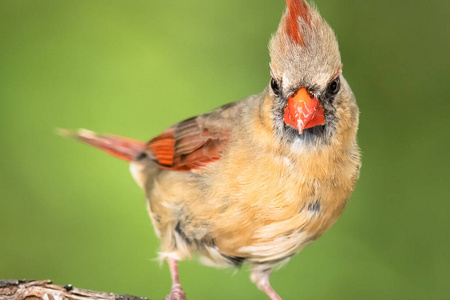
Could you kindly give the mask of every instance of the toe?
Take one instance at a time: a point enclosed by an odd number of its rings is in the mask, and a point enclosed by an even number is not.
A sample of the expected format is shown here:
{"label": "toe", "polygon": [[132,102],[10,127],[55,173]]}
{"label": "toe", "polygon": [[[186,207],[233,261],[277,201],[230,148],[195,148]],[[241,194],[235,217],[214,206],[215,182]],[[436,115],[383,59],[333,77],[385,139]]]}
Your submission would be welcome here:
{"label": "toe", "polygon": [[185,294],[183,290],[179,284],[175,284],[177,285],[172,286],[171,293],[164,299],[167,300],[186,300],[186,298]]}

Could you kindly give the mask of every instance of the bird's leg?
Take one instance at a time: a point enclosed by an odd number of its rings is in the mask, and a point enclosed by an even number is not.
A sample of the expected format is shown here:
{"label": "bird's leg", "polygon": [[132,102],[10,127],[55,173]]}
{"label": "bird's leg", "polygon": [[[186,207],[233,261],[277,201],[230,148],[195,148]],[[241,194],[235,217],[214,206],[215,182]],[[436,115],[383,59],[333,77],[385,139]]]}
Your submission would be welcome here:
{"label": "bird's leg", "polygon": [[270,268],[266,268],[265,269],[263,265],[259,266],[255,266],[252,271],[251,276],[251,280],[256,284],[259,289],[263,291],[269,296],[271,300],[282,300],[282,299],[271,286],[269,280],[272,269]]}
{"label": "bird's leg", "polygon": [[258,288],[265,292],[270,298],[272,300],[282,300],[281,298],[271,286],[269,281],[267,281],[267,282],[261,285],[258,285]]}
{"label": "bird's leg", "polygon": [[186,297],[184,292],[179,281],[178,267],[177,260],[170,258],[167,259],[168,262],[172,280],[172,285],[170,295],[169,295],[164,299],[167,300],[186,300]]}

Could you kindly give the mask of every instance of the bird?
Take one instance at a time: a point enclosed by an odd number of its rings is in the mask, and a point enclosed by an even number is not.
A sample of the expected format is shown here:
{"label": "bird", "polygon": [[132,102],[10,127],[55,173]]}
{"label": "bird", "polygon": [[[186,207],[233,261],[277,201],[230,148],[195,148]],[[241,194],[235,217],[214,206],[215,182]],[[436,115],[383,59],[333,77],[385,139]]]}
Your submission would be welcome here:
{"label": "bird", "polygon": [[109,134],[98,134],[89,130],[66,131],[62,133],[102,150],[129,163],[132,176],[145,194],[148,212],[156,234],[160,241],[159,259],[168,261],[172,282],[171,290],[166,300],[187,299],[178,275],[178,262],[196,255],[202,263],[219,268],[249,266],[252,280],[271,300],[282,299],[269,283],[272,271],[286,263],[307,245],[318,238],[334,224],[343,211],[354,189],[359,176],[361,161],[357,138],[359,111],[354,94],[343,75],[341,57],[335,33],[319,13],[316,7],[303,0],[286,0],[286,7],[277,30],[270,40],[270,79],[262,92],[239,101],[227,104],[211,111],[182,121],[170,127],[147,143]]}

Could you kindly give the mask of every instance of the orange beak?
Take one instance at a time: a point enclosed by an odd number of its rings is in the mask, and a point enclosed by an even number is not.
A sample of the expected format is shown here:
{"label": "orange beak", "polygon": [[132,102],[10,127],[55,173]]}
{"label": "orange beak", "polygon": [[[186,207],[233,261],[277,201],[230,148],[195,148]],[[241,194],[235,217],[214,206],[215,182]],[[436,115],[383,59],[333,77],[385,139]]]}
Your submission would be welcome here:
{"label": "orange beak", "polygon": [[324,109],[317,98],[312,98],[305,88],[301,88],[295,95],[289,98],[287,104],[284,115],[284,122],[298,129],[300,135],[304,131],[302,130],[309,128],[319,125],[324,125]]}

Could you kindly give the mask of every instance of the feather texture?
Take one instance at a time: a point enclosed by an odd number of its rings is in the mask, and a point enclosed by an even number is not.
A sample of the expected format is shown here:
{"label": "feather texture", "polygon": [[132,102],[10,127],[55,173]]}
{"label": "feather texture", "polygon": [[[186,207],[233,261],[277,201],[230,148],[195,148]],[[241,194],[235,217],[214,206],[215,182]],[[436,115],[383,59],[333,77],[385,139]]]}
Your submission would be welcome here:
{"label": "feather texture", "polygon": [[128,162],[131,162],[137,158],[142,154],[145,149],[145,143],[127,138],[114,135],[101,135],[91,131],[83,129],[73,132],[65,130],[59,130],[60,135],[74,138],[80,141],[95,147],[115,157]]}
{"label": "feather texture", "polygon": [[302,0],[286,0],[287,4],[288,12],[287,19],[285,22],[285,30],[286,34],[292,38],[295,42],[301,46],[305,45],[304,44],[303,34],[300,29],[299,24],[299,18],[303,20],[306,24],[310,25],[310,21],[309,8],[308,4]]}
{"label": "feather texture", "polygon": [[148,144],[148,148],[160,166],[164,169],[178,171],[187,171],[198,170],[210,163],[219,160],[222,149],[227,145],[230,136],[230,132],[229,128],[208,127],[207,124],[201,122],[202,118],[196,117],[178,123],[154,138]]}

